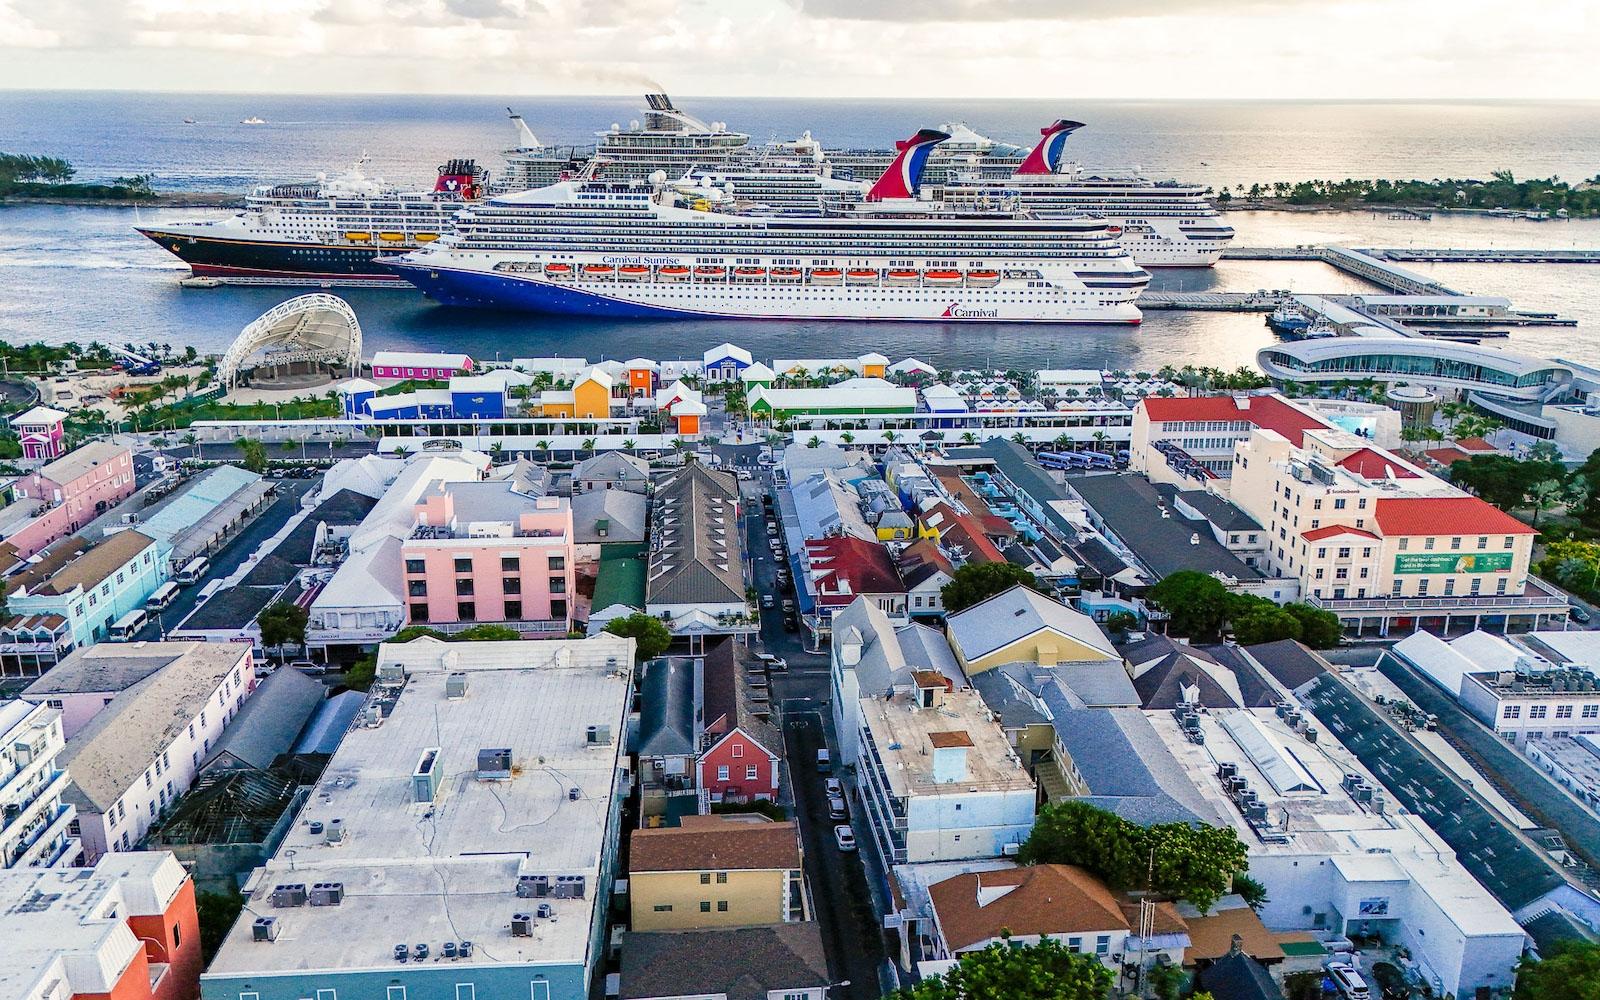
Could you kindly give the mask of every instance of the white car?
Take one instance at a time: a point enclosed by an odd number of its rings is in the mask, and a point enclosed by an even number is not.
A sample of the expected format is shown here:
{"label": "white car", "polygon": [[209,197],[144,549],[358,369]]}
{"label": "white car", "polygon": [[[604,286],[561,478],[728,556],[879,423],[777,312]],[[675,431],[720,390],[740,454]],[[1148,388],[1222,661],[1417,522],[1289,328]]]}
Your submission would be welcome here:
{"label": "white car", "polygon": [[842,852],[854,852],[857,848],[856,840],[851,827],[847,824],[842,824],[834,827],[834,838],[838,849]]}
{"label": "white car", "polygon": [[1340,995],[1346,1000],[1370,1000],[1370,989],[1360,974],[1349,964],[1342,962],[1331,962],[1325,968],[1325,972],[1335,985]]}
{"label": "white car", "polygon": [[826,795],[831,799],[836,797],[842,798],[844,794],[841,779],[829,777],[825,782]]}

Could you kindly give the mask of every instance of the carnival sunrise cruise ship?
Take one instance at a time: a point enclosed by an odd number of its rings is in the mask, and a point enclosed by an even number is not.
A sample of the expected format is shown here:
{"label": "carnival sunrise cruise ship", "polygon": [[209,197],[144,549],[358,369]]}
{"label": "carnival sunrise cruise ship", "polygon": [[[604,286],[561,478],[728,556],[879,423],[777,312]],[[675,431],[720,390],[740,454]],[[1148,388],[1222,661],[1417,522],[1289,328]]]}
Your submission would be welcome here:
{"label": "carnival sunrise cruise ship", "polygon": [[1149,279],[1098,219],[1037,219],[1011,205],[954,207],[919,196],[919,179],[930,154],[949,134],[925,129],[901,144],[884,174],[859,203],[807,215],[744,210],[727,190],[689,180],[670,183],[663,171],[645,180],[608,181],[589,176],[522,193],[496,197],[462,212],[453,235],[384,263],[441,303],[611,317],[816,319],[1084,323],[1139,323],[1135,299]]}
{"label": "carnival sunrise cruise ship", "polygon": [[480,198],[487,178],[472,160],[453,160],[441,166],[432,191],[404,191],[363,174],[360,162],[339,177],[318,182],[259,186],[247,197],[244,209],[226,218],[136,228],[139,232],[186,263],[195,276],[251,284],[314,285],[405,285],[394,273],[380,265],[381,258],[422,247],[451,231],[457,211]]}

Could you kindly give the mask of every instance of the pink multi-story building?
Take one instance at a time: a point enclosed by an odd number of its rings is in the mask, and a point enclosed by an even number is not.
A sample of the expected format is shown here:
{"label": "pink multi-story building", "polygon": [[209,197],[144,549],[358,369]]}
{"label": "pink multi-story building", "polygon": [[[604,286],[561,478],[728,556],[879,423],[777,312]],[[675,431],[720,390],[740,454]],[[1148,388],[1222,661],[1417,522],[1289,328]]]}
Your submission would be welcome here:
{"label": "pink multi-story building", "polygon": [[52,543],[81,529],[97,516],[133,493],[136,487],[131,451],[128,447],[104,442],[90,442],[17,481],[14,491],[18,501],[38,503],[41,508],[39,515],[5,539],[16,547],[19,558],[28,558]]}
{"label": "pink multi-story building", "polygon": [[64,433],[64,424],[69,415],[65,412],[43,405],[34,407],[10,420],[19,437],[24,459],[33,460],[47,460],[59,457],[63,451]]}
{"label": "pink multi-story building", "polygon": [[415,505],[414,530],[402,543],[408,624],[507,623],[525,632],[564,634],[570,626],[575,585],[575,549],[572,514],[568,499],[551,496],[532,496],[517,492],[515,479],[478,482],[438,482],[430,486]]}

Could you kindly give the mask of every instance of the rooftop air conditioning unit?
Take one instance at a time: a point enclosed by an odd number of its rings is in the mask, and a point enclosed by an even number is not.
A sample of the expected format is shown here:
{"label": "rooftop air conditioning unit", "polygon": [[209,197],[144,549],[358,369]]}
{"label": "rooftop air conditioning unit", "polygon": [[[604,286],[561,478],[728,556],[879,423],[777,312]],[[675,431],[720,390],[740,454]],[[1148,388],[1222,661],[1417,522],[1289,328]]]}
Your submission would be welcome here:
{"label": "rooftop air conditioning unit", "polygon": [[532,937],[534,919],[530,913],[518,913],[513,915],[511,923],[511,936],[516,937]]}
{"label": "rooftop air conditioning unit", "polygon": [[523,875],[519,877],[516,889],[516,895],[520,898],[539,898],[549,895],[549,880],[547,875]]}
{"label": "rooftop air conditioning unit", "polygon": [[535,910],[538,918],[547,920],[553,918],[553,906],[548,903],[540,903]]}
{"label": "rooftop air conditioning unit", "polygon": [[281,884],[275,886],[270,898],[272,906],[279,908],[288,908],[304,906],[309,901],[305,884]]}
{"label": "rooftop air conditioning unit", "polygon": [[466,673],[457,672],[447,675],[445,692],[447,699],[456,700],[464,698],[467,694],[468,680]]}
{"label": "rooftop air conditioning unit", "polygon": [[558,875],[555,879],[555,883],[551,896],[558,898],[583,899],[586,893],[586,875]]}
{"label": "rooftop air conditioning unit", "polygon": [[342,818],[334,818],[328,822],[326,829],[325,840],[328,845],[337,845],[343,843],[347,832]]}
{"label": "rooftop air conditioning unit", "polygon": [[309,895],[309,902],[311,906],[339,906],[342,902],[344,891],[343,882],[324,882],[312,884]]}
{"label": "rooftop air conditioning unit", "polygon": [[276,917],[257,917],[252,924],[252,937],[254,941],[270,943],[277,939],[279,932],[279,923]]}
{"label": "rooftop air conditioning unit", "polygon": [[611,745],[611,727],[607,724],[586,726],[586,743],[593,745]]}
{"label": "rooftop air conditioning unit", "polygon": [[379,666],[377,670],[377,679],[384,683],[399,683],[404,681],[406,677],[406,669],[403,664],[393,663],[388,663]]}
{"label": "rooftop air conditioning unit", "polygon": [[512,780],[512,750],[508,748],[486,748],[478,750],[477,775],[479,780]]}

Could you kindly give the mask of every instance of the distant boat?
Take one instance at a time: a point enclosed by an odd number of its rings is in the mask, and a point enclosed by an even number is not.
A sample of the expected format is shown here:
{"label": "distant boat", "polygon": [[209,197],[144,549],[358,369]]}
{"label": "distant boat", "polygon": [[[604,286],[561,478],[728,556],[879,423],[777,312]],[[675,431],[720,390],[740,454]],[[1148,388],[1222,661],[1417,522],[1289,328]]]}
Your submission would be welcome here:
{"label": "distant boat", "polygon": [[192,118],[186,118],[182,120],[184,124],[195,124],[196,120]]}
{"label": "distant boat", "polygon": [[243,120],[239,123],[247,125],[257,125],[266,124],[265,120],[255,116],[252,116]]}

